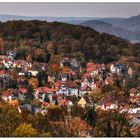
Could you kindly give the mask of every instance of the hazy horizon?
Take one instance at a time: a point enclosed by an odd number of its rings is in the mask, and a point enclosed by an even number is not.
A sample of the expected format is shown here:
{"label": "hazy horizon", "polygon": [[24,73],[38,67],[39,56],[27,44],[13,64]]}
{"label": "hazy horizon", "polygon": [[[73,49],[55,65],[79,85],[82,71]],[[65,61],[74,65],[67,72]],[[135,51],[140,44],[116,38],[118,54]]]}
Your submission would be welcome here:
{"label": "hazy horizon", "polygon": [[128,17],[140,15],[140,3],[49,3],[45,2],[47,3],[0,3],[0,15],[8,15],[27,16],[39,16],[58,17],[123,17],[127,18]]}

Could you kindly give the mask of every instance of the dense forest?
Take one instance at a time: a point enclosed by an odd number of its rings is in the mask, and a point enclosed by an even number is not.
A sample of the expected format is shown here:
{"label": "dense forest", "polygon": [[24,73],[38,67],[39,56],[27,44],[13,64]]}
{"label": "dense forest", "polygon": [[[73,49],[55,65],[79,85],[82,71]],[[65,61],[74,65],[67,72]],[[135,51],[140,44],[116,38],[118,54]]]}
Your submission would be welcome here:
{"label": "dense forest", "polygon": [[17,54],[16,57],[18,59],[30,59],[34,61],[43,62],[49,62],[51,56],[56,55],[69,56],[78,58],[82,65],[88,60],[92,59],[100,63],[107,63],[115,61],[133,62],[140,63],[140,58],[139,54],[140,50],[139,44],[133,45],[126,41],[120,38],[104,33],[101,34],[93,29],[89,27],[84,27],[76,25],[67,24],[63,23],[55,22],[50,23],[45,21],[39,21],[35,20],[33,21],[11,21],[0,23],[0,45],[1,53],[5,53],[7,49],[8,50],[15,50]]}

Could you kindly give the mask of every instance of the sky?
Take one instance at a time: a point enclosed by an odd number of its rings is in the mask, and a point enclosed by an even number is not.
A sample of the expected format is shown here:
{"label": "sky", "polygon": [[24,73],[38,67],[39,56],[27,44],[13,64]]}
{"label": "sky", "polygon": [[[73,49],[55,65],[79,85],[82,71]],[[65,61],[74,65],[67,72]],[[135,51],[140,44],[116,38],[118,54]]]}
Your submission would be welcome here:
{"label": "sky", "polygon": [[0,3],[0,14],[11,15],[15,15],[34,16],[44,16],[63,17],[129,17],[133,16],[140,15],[140,3]]}

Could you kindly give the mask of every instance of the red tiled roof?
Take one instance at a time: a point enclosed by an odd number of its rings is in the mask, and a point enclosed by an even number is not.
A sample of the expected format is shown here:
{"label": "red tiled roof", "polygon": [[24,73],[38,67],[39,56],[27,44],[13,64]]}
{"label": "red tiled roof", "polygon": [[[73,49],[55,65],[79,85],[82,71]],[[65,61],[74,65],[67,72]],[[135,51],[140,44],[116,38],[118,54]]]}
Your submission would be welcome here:
{"label": "red tiled roof", "polygon": [[67,87],[72,88],[76,88],[77,86],[77,84],[73,81],[58,81],[54,84],[56,88],[60,88],[61,85],[65,85]]}
{"label": "red tiled roof", "polygon": [[37,90],[42,93],[52,93],[56,91],[56,89],[54,89],[46,87],[40,87],[34,90]]}
{"label": "red tiled roof", "polygon": [[8,72],[4,70],[1,70],[0,73],[0,75],[7,74],[8,74]]}
{"label": "red tiled roof", "polygon": [[47,107],[49,104],[48,102],[43,102],[42,105]]}
{"label": "red tiled roof", "polygon": [[82,79],[83,78],[90,76],[90,74],[86,73],[82,75]]}
{"label": "red tiled roof", "polygon": [[27,89],[25,88],[19,88],[19,92],[23,94],[27,93]]}
{"label": "red tiled roof", "polygon": [[2,93],[2,97],[3,96],[7,97],[12,95],[13,93],[13,89],[8,89]]}
{"label": "red tiled roof", "polygon": [[88,62],[87,65],[87,67],[89,67],[93,66],[93,62]]}

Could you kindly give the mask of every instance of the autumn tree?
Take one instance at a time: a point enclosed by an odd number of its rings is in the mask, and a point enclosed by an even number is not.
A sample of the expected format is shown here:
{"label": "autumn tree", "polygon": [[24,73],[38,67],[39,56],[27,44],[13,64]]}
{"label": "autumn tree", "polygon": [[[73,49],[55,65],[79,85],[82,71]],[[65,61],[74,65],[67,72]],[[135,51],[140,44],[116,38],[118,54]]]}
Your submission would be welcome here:
{"label": "autumn tree", "polygon": [[11,136],[13,132],[19,125],[21,121],[20,117],[17,111],[18,110],[16,110],[12,107],[9,105],[4,104],[0,105],[0,121],[1,119],[0,124],[0,136],[2,137],[6,137]]}
{"label": "autumn tree", "polygon": [[52,107],[48,109],[48,118],[52,121],[60,121],[65,120],[65,115],[62,109],[61,108],[56,106],[57,107]]}
{"label": "autumn tree", "polygon": [[50,67],[50,72],[55,73],[56,73],[60,72],[60,68],[58,64],[51,64]]}
{"label": "autumn tree", "polygon": [[72,137],[86,137],[87,136],[87,132],[92,131],[93,131],[93,128],[85,122],[85,121],[78,117],[77,117],[70,119],[67,123],[66,128],[67,132],[67,136]]}
{"label": "autumn tree", "polygon": [[36,137],[37,135],[37,131],[30,125],[32,124],[28,124],[25,123],[21,124],[18,128],[17,127],[13,133],[13,136],[16,137]]}
{"label": "autumn tree", "polygon": [[94,89],[93,90],[91,94],[91,96],[96,103],[100,98],[101,100],[103,94],[102,92],[102,89],[97,87]]}
{"label": "autumn tree", "polygon": [[102,111],[102,110],[98,112],[97,120],[94,131],[96,133],[94,133],[96,137],[114,137],[127,136],[127,137],[131,136],[130,128],[130,124],[129,123],[125,117],[125,114],[120,114],[117,110],[115,111],[116,110],[106,111]]}
{"label": "autumn tree", "polygon": [[45,134],[44,135],[46,134],[44,133],[49,133],[49,121],[47,117],[42,115],[41,113],[37,113],[34,117],[34,123],[33,121],[32,125],[37,131],[39,135]]}
{"label": "autumn tree", "polygon": [[38,86],[38,79],[33,77],[28,80],[29,86],[30,84],[33,88],[37,88]]}
{"label": "autumn tree", "polygon": [[71,108],[71,115],[74,117],[79,117],[83,118],[84,116],[84,112],[85,112],[83,108],[77,105],[73,105]]}

